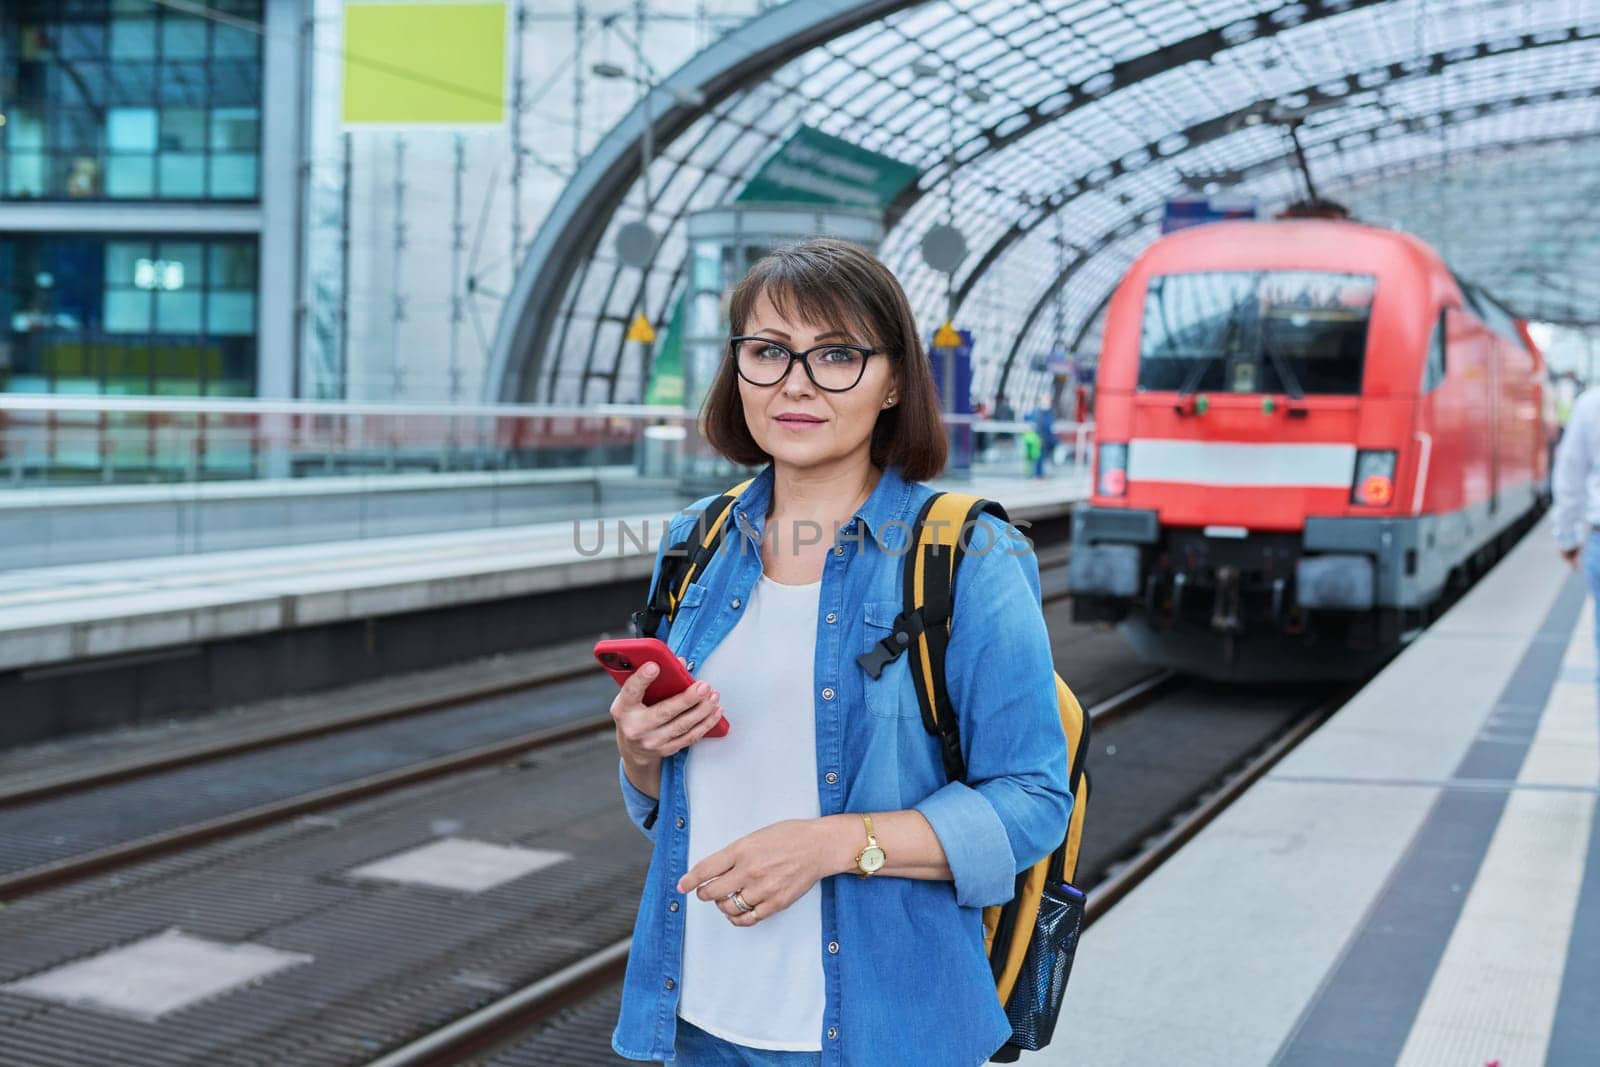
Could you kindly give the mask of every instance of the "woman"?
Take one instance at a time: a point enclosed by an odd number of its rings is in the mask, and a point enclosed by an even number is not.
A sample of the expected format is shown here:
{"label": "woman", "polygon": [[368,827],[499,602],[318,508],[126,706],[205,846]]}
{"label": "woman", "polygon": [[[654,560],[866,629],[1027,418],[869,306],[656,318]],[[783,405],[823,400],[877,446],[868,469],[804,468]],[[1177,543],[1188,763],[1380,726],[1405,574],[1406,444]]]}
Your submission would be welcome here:
{"label": "woman", "polygon": [[[738,464],[767,464],[734,504],[721,548],[660,634],[698,681],[688,692],[650,706],[640,702],[654,668],[642,668],[613,701],[623,791],[630,815],[654,846],[638,914],[613,1048],[627,1058],[699,1064],[972,1066],[981,1063],[1011,1035],[985,955],[981,909],[1011,898],[1015,874],[1046,856],[1063,838],[1071,804],[1036,562],[1027,543],[985,514],[960,567],[946,662],[947,686],[958,713],[968,781],[946,782],[937,739],[926,733],[904,654],[871,679],[854,658],[885,637],[902,606],[901,566],[911,525],[945,461],[946,445],[929,364],[903,290],[883,264],[855,245],[821,238],[780,250],[758,262],[732,295],[730,349],[706,400],[705,429],[712,446]],[[661,548],[686,536],[709,497],[672,524]],[[726,706],[730,732],[702,741]]]}

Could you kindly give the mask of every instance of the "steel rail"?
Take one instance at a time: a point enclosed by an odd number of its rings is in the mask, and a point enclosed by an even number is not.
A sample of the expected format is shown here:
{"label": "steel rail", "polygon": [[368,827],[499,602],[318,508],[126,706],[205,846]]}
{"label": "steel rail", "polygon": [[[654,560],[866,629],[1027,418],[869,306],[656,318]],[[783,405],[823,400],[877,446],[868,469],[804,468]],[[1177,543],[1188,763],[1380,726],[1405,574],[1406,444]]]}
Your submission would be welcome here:
{"label": "steel rail", "polygon": [[[595,665],[587,655],[575,654],[571,661],[532,668],[512,676],[485,683],[468,683],[424,697],[381,703],[321,719],[252,732],[229,739],[202,742],[169,751],[157,756],[116,761],[89,771],[23,779],[9,784],[0,781],[0,807],[32,802],[272,747],[435,711],[446,710],[468,702],[500,696],[523,689],[546,685],[593,673]],[[1044,595],[1045,606],[1071,596],[1064,590]]]}
{"label": "steel rail", "polygon": [[583,738],[615,728],[610,715],[565,724],[487,744],[221,816],[0,876],[0,904],[109,870],[138,863],[302,815],[456,773],[499,763],[563,742]]}

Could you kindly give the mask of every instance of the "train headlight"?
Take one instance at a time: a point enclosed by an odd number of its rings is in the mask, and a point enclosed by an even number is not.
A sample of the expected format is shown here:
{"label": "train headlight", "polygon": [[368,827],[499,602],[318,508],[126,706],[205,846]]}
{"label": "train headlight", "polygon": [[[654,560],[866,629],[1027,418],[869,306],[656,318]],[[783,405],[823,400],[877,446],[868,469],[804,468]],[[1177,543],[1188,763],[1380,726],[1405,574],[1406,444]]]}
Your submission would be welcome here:
{"label": "train headlight", "polygon": [[1389,505],[1394,500],[1394,479],[1397,457],[1397,452],[1391,450],[1379,451],[1358,451],[1351,500],[1358,505],[1381,507]]}
{"label": "train headlight", "polygon": [[1098,476],[1097,487],[1098,495],[1106,497],[1121,497],[1126,495],[1128,447],[1126,443],[1106,444],[1099,445],[1098,460]]}

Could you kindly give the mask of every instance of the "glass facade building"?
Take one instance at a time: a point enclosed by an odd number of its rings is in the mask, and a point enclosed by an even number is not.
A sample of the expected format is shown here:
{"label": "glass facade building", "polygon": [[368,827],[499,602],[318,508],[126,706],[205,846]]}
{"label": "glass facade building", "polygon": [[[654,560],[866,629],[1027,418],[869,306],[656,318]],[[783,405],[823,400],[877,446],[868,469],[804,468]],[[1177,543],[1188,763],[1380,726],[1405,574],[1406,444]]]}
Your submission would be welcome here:
{"label": "glass facade building", "polygon": [[[9,0],[0,7],[0,101],[4,101],[6,122],[0,129],[0,153],[5,159],[0,192],[6,199],[87,200],[252,200],[259,195],[260,158],[261,36],[235,24],[192,16],[145,0]],[[209,6],[219,12],[259,22],[261,0],[214,0]]]}
{"label": "glass facade building", "polygon": [[0,391],[119,394],[245,396],[255,392],[257,255],[254,237],[110,236],[71,234],[0,236],[0,320],[8,327],[0,337]]}
{"label": "glass facade building", "polygon": [[[209,396],[256,394],[260,237],[214,222],[218,213],[254,208],[262,199],[263,0],[208,0],[204,17],[149,0],[8,0],[0,5],[0,219],[0,391]],[[181,223],[167,209],[182,203]],[[146,227],[130,211],[149,215]]]}

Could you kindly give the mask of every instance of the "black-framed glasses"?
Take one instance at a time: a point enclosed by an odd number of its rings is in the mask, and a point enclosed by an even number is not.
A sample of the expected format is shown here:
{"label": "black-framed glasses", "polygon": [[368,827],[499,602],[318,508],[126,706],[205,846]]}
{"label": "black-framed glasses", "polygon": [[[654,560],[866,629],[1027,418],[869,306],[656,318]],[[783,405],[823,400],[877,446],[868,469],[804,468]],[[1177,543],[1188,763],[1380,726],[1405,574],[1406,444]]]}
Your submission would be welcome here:
{"label": "black-framed glasses", "polygon": [[812,383],[823,391],[840,392],[853,388],[860,381],[869,357],[881,351],[868,347],[834,342],[818,345],[801,353],[773,339],[757,336],[740,336],[729,339],[730,354],[740,377],[755,386],[775,385],[786,377],[794,361],[800,361]]}

